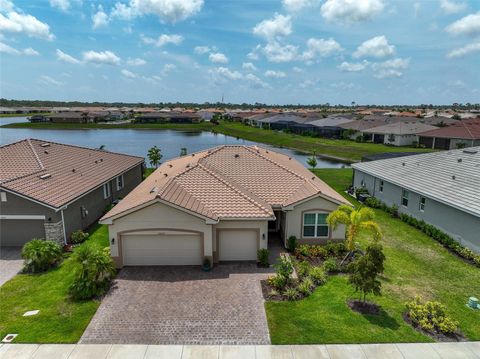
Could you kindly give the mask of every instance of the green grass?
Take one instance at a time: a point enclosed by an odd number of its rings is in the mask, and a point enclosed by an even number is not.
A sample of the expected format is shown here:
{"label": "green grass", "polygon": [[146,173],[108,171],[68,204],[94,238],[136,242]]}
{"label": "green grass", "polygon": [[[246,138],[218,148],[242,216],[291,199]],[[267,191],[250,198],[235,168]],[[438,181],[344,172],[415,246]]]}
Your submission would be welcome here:
{"label": "green grass", "polygon": [[[77,302],[71,301],[68,297],[67,290],[73,280],[75,265],[71,258],[66,258],[59,267],[41,274],[18,274],[0,288],[0,337],[2,338],[8,333],[19,333],[15,343],[76,343],[79,339],[99,306],[100,301],[96,300]],[[108,246],[108,227],[99,225],[92,230],[90,238],[81,245],[100,249]],[[28,317],[22,316],[25,311],[40,309],[39,315]]]}
{"label": "green grass", "polygon": [[[480,340],[480,311],[473,311],[465,306],[469,296],[480,296],[480,269],[465,262],[449,252],[438,243],[418,230],[379,210],[375,210],[376,218],[384,235],[383,243],[386,257],[385,272],[382,278],[383,296],[367,298],[381,305],[383,312],[379,317],[365,316],[351,311],[346,304],[346,300],[357,296],[344,276],[331,277],[326,285],[317,289],[312,296],[298,302],[266,302],[266,308],[272,343],[277,344],[332,343],[356,343],[428,341],[431,339],[416,332],[403,321],[402,315],[405,310],[404,302],[411,299],[418,294],[427,299],[437,300],[446,305],[448,313],[458,322],[463,333],[471,340]],[[344,169],[324,169],[316,171],[317,175],[343,194],[342,190],[351,183]],[[360,240],[363,245],[368,241],[365,237]]]}
{"label": "green grass", "polygon": [[315,152],[320,155],[347,161],[359,161],[364,156],[378,153],[389,152],[421,152],[432,151],[427,149],[420,149],[408,147],[396,147],[370,143],[358,143],[354,141],[310,137],[270,130],[265,130],[235,122],[223,122],[215,127],[215,131],[225,134],[246,139],[252,141],[261,142],[281,147],[286,147],[309,153]]}

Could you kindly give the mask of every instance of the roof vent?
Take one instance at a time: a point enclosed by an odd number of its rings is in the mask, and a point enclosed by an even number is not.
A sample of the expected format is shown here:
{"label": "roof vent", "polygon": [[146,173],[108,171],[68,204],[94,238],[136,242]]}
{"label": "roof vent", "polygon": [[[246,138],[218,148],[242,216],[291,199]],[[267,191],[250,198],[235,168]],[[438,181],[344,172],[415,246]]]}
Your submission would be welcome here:
{"label": "roof vent", "polygon": [[234,157],[237,158],[239,157],[239,154],[235,154]]}
{"label": "roof vent", "polygon": [[476,154],[479,152],[476,150],[469,149],[465,149],[464,148],[463,153],[470,154]]}
{"label": "roof vent", "polygon": [[456,160],[458,161],[456,162],[461,163],[462,162],[462,158],[460,158]]}
{"label": "roof vent", "polygon": [[50,145],[50,143],[43,143],[39,146],[44,147],[49,147]]}
{"label": "roof vent", "polygon": [[452,180],[455,180],[456,178],[456,176],[454,175],[452,175]]}
{"label": "roof vent", "polygon": [[72,172],[75,173],[76,171],[75,167],[74,169],[73,167]]}
{"label": "roof vent", "polygon": [[164,173],[164,176],[167,177],[169,175],[166,173]]}
{"label": "roof vent", "polygon": [[171,164],[169,164],[169,167],[172,168],[174,166]]}
{"label": "roof vent", "polygon": [[195,155],[195,153],[192,153],[192,157],[196,156]]}
{"label": "roof vent", "polygon": [[44,174],[40,176],[40,179],[44,179],[43,180],[47,179],[51,177],[51,174],[47,173],[48,174]]}
{"label": "roof vent", "polygon": [[407,164],[404,162],[403,161],[402,166],[405,166]]}
{"label": "roof vent", "polygon": [[95,164],[99,163],[97,162],[99,161],[95,160]]}
{"label": "roof vent", "polygon": [[156,186],[154,187],[150,190],[150,193],[158,192],[158,188]]}
{"label": "roof vent", "polygon": [[45,154],[49,154],[49,153],[46,149],[44,152]]}

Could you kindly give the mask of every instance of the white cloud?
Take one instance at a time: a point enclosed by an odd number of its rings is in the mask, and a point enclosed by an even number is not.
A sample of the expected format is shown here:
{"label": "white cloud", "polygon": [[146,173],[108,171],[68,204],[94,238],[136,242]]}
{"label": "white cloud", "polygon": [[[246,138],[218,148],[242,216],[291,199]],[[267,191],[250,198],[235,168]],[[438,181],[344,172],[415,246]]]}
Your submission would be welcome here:
{"label": "white cloud", "polygon": [[307,42],[307,49],[302,55],[303,60],[312,60],[318,56],[321,57],[326,57],[343,51],[343,49],[338,42],[331,38],[327,40],[323,39],[310,38]]}
{"label": "white cloud", "polygon": [[315,82],[311,80],[308,79],[306,80],[299,85],[300,88],[304,89],[312,86],[315,85]]}
{"label": "white cloud", "polygon": [[260,56],[259,55],[259,51],[263,50],[262,49],[260,45],[257,45],[252,51],[247,54],[247,58],[251,60],[258,60]]}
{"label": "white cloud", "polygon": [[361,44],[353,54],[353,57],[358,58],[369,57],[373,57],[380,58],[393,55],[395,51],[395,47],[393,45],[389,45],[387,38],[384,36],[377,36],[366,41]]}
{"label": "white cloud", "polygon": [[130,66],[142,66],[146,64],[146,61],[140,58],[134,58],[132,59],[128,59],[126,63]]}
{"label": "white cloud", "polygon": [[90,50],[92,51],[83,52],[83,61],[88,63],[88,62],[92,63],[99,64],[118,65],[120,62],[120,58],[114,53],[110,51],[102,51],[98,52]]}
{"label": "white cloud", "polygon": [[339,65],[336,67],[342,71],[347,72],[360,72],[364,70],[368,67],[369,64],[370,63],[364,60],[363,62],[355,63],[343,62]]}
{"label": "white cloud", "polygon": [[317,4],[318,4],[318,0],[282,0],[282,3],[286,10],[290,12],[298,12],[306,8],[311,7]]}
{"label": "white cloud", "polygon": [[302,73],[304,70],[303,69],[296,66],[295,66],[291,69],[295,72],[298,73]]}
{"label": "white cloud", "polygon": [[[9,10],[5,15],[0,13],[0,33],[6,32],[13,33],[23,33],[30,37],[33,37],[48,40],[53,40],[55,37],[50,31],[49,25],[38,20],[38,19],[31,15],[17,12],[13,10]],[[7,9],[8,7],[8,1],[7,4]]]}
{"label": "white cloud", "polygon": [[130,0],[127,4],[118,2],[115,5],[112,11],[111,15],[125,20],[131,20],[136,17],[148,15],[157,15],[162,21],[174,23],[188,18],[198,13],[203,6],[204,0]]}
{"label": "white cloud", "polygon": [[255,65],[253,63],[249,62],[245,62],[242,64],[242,68],[245,70],[253,71],[257,71],[257,69]]}
{"label": "white cloud", "polygon": [[42,83],[46,85],[50,85],[59,86],[63,85],[63,83],[51,77],[46,75],[41,75],[39,81]]}
{"label": "white cloud", "polygon": [[468,15],[459,20],[458,20],[447,26],[445,30],[449,33],[453,35],[473,35],[480,34],[480,11],[476,13]]}
{"label": "white cloud", "polygon": [[213,76],[215,80],[219,80],[223,81],[228,80],[238,80],[243,79],[243,75],[239,72],[237,71],[233,71],[225,67],[217,67],[217,68],[210,70],[210,72]]}
{"label": "white cloud", "polygon": [[194,49],[194,53],[197,54],[202,55],[210,52],[212,50],[207,46],[196,46]]}
{"label": "white cloud", "polygon": [[275,13],[273,18],[271,19],[264,20],[256,25],[253,29],[253,33],[256,35],[264,38],[268,41],[272,41],[278,37],[287,36],[291,34],[292,32],[291,17]]}
{"label": "white cloud", "polygon": [[0,53],[3,53],[11,55],[19,55],[34,56],[38,56],[39,54],[37,51],[31,48],[27,48],[22,50],[18,50],[4,43],[0,42]]}
{"label": "white cloud", "polygon": [[279,63],[284,62],[291,62],[297,58],[298,47],[288,44],[281,44],[277,42],[272,42],[266,44],[262,50],[266,57],[268,61]]}
{"label": "white cloud", "polygon": [[176,65],[172,64],[165,64],[163,67],[161,72],[162,76],[165,76],[172,71],[176,69]]}
{"label": "white cloud", "polygon": [[49,2],[51,7],[53,7],[65,12],[69,10],[70,6],[70,1],[68,0],[50,0]]}
{"label": "white cloud", "polygon": [[122,69],[121,72],[121,74],[125,77],[129,79],[133,79],[137,78],[137,75],[134,73],[128,70],[124,69]]}
{"label": "white cloud", "polygon": [[356,22],[368,20],[382,12],[384,8],[384,4],[382,0],[327,0],[321,7],[321,14],[327,21]]}
{"label": "white cloud", "polygon": [[447,54],[447,57],[450,58],[462,57],[467,55],[471,53],[478,52],[480,51],[480,41],[474,43],[468,44],[464,46],[453,50]]}
{"label": "white cloud", "polygon": [[14,5],[11,1],[7,0],[0,0],[0,12],[6,12],[11,11],[14,9]]}
{"label": "white cloud", "polygon": [[267,88],[271,88],[269,84],[263,81],[259,78],[253,74],[250,73],[245,76],[245,79],[249,84],[251,88],[256,89]]}
{"label": "white cloud", "polygon": [[410,63],[410,59],[395,58],[395,59],[388,60],[380,63],[373,63],[372,67],[374,71],[374,76],[377,78],[382,79],[394,77],[401,77],[403,74],[403,70],[407,69]]}
{"label": "white cloud", "polygon": [[95,29],[106,26],[108,24],[109,20],[108,16],[104,11],[102,5],[99,5],[96,13],[92,15],[93,29]]}
{"label": "white cloud", "polygon": [[64,62],[72,64],[79,64],[80,62],[79,60],[70,55],[65,53],[62,51],[58,49],[56,51],[56,55],[57,59],[63,62]]}
{"label": "white cloud", "polygon": [[281,71],[267,70],[264,75],[267,77],[272,78],[282,78],[286,77],[286,73]]}
{"label": "white cloud", "polygon": [[175,34],[173,35],[163,34],[158,37],[158,39],[155,39],[141,35],[141,40],[146,44],[152,44],[156,46],[157,47],[161,47],[165,45],[170,44],[178,45],[182,43],[184,39],[183,36]]}
{"label": "white cloud", "polygon": [[452,14],[460,12],[465,10],[467,7],[466,3],[462,2],[458,2],[449,0],[441,0],[440,2],[440,6],[443,12],[447,14]]}
{"label": "white cloud", "polygon": [[221,53],[211,53],[209,56],[209,60],[214,63],[217,63],[224,64],[228,63],[228,57]]}

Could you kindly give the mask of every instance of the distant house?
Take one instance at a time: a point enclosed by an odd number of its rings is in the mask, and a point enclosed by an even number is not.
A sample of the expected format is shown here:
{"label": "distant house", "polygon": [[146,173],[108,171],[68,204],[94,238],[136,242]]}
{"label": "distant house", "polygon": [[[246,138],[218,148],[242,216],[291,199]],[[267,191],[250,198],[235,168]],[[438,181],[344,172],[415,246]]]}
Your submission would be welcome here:
{"label": "distant house", "polygon": [[381,143],[396,146],[407,146],[411,145],[418,140],[417,134],[431,130],[436,129],[436,127],[418,122],[395,122],[389,124],[364,130],[364,133],[372,135],[372,142],[377,143]]}
{"label": "distant house", "polygon": [[34,123],[50,122],[50,120],[47,116],[41,115],[33,115],[28,118],[29,122]]}
{"label": "distant house", "polygon": [[397,205],[401,213],[405,213],[435,226],[448,234],[460,243],[480,253],[480,147],[474,147],[467,149],[436,152],[376,161],[353,164],[354,174],[353,184],[355,188],[365,187],[370,194],[390,206]]}
{"label": "distant house", "polygon": [[142,181],[144,158],[34,139],[27,139],[0,147],[0,156],[2,163],[0,167],[0,246],[20,246],[33,238],[43,238],[57,241],[62,244],[67,242],[73,231],[87,228],[94,223],[102,216],[109,205],[125,196]]}
{"label": "distant house", "polygon": [[472,120],[465,120],[457,121],[449,126],[430,130],[419,134],[419,143],[427,148],[442,149],[452,149],[464,147],[480,146],[480,119],[474,119]]}
{"label": "distant house", "polygon": [[88,117],[85,113],[79,112],[60,112],[49,116],[50,121],[53,123],[82,123],[93,122],[93,120],[88,118]]}
{"label": "distant house", "polygon": [[201,117],[195,113],[191,112],[175,112],[156,112],[148,113],[140,115],[135,118],[135,122],[140,123],[197,123],[201,121]]}
{"label": "distant house", "polygon": [[322,137],[329,138],[341,138],[344,131],[344,129],[339,125],[353,121],[349,117],[335,116],[328,116],[330,117],[316,119],[308,122],[308,125],[314,126],[313,132]]}

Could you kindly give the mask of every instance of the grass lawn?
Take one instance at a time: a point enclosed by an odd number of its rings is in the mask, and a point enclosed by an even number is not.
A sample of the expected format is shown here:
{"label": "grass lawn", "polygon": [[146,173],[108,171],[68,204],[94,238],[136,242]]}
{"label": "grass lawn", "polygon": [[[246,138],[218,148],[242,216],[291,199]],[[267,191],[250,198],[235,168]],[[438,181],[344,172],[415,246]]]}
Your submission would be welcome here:
{"label": "grass lawn", "polygon": [[[18,274],[0,288],[0,337],[2,338],[8,333],[19,333],[15,343],[76,343],[80,338],[83,332],[98,308],[100,301],[94,300],[79,302],[73,302],[68,297],[67,291],[73,279],[74,265],[71,259],[67,257],[59,267],[41,274]],[[81,245],[90,246],[97,248],[103,248],[108,246],[108,227],[99,225],[91,233],[90,238]],[[22,316],[25,311],[40,309],[39,315],[28,317]]]}
{"label": "grass lawn", "polygon": [[[401,342],[428,341],[431,339],[416,332],[403,321],[404,302],[412,299],[417,293],[427,299],[437,300],[446,305],[448,313],[458,322],[463,333],[471,340],[480,340],[480,311],[474,311],[464,306],[470,295],[480,296],[480,269],[466,263],[446,250],[439,244],[418,230],[379,210],[375,210],[376,218],[384,234],[385,272],[382,278],[383,296],[368,298],[380,305],[383,310],[380,316],[362,315],[352,311],[346,305],[346,299],[353,298],[357,295],[348,283],[346,276],[333,276],[325,286],[317,288],[312,296],[297,302],[266,302],[266,308],[272,344],[343,343]],[[340,192],[351,183],[351,169],[323,169],[315,171],[317,175]],[[367,238],[362,238],[363,245],[367,242]]]}

